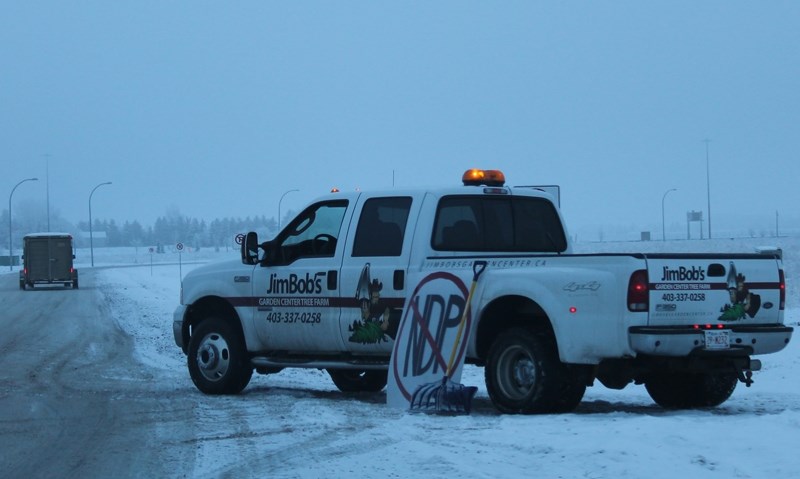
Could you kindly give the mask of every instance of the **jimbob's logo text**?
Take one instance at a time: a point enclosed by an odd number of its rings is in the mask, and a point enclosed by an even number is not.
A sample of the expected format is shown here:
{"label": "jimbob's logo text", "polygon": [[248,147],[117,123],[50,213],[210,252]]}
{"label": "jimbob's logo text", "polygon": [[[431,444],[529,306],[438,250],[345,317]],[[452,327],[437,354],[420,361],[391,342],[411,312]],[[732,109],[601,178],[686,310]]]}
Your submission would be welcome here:
{"label": "jimbob's logo text", "polygon": [[705,272],[702,268],[693,266],[692,268],[680,267],[675,269],[671,269],[665,266],[663,270],[661,281],[704,281],[706,276]]}
{"label": "jimbob's logo text", "polygon": [[318,294],[322,292],[322,278],[327,274],[323,272],[317,272],[312,276],[307,272],[304,277],[300,277],[296,274],[290,274],[288,278],[278,278],[276,273],[271,274],[269,280],[267,294]]}

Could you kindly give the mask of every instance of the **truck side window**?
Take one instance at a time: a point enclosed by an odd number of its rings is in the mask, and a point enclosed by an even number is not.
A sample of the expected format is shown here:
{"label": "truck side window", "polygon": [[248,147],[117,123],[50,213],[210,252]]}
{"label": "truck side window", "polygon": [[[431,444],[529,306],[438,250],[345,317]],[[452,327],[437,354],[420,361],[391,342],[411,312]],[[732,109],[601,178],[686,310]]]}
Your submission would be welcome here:
{"label": "truck side window", "polygon": [[343,219],[347,208],[347,201],[342,200],[319,203],[309,207],[295,218],[284,231],[282,237],[277,238],[278,244],[273,264],[289,264],[298,259],[306,257],[332,257],[335,253]]}
{"label": "truck side window", "polygon": [[566,250],[566,238],[555,207],[548,201],[543,198],[503,196],[449,196],[440,199],[433,231],[432,245],[435,250],[448,251],[530,252],[560,252]]}
{"label": "truck side window", "polygon": [[485,222],[484,224],[485,242],[486,249],[490,251],[505,251],[514,250],[514,230],[515,225],[512,204],[507,198],[489,197],[480,199],[483,206]]}
{"label": "truck side window", "polygon": [[363,206],[356,231],[352,253],[352,257],[377,256],[389,257],[401,255],[404,235],[412,201],[411,197],[386,197],[368,199]]}
{"label": "truck side window", "polygon": [[433,248],[439,250],[468,251],[484,250],[483,235],[481,231],[483,224],[483,209],[479,197],[471,196],[460,197],[456,196],[444,197],[440,202],[434,227]]}
{"label": "truck side window", "polygon": [[520,251],[562,252],[568,248],[563,226],[553,205],[548,201],[538,198],[515,198],[513,202],[515,223],[515,248]]}

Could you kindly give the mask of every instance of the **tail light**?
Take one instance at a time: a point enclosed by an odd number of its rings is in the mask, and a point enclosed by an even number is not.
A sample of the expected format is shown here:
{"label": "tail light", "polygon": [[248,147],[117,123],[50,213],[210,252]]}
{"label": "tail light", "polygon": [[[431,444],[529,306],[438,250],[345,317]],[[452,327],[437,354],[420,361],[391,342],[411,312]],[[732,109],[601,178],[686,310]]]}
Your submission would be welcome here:
{"label": "tail light", "polygon": [[634,312],[645,312],[649,310],[649,296],[648,275],[647,270],[638,270],[631,274],[628,287],[627,302],[629,311]]}
{"label": "tail light", "polygon": [[779,284],[780,294],[779,309],[784,311],[785,307],[785,300],[786,294],[785,277],[784,272],[781,268],[779,271]]}
{"label": "tail light", "polygon": [[718,329],[724,329],[724,325],[722,324],[713,324],[715,325],[710,324],[702,325],[696,324],[691,327],[696,330],[703,330],[701,329],[710,330],[715,328]]}

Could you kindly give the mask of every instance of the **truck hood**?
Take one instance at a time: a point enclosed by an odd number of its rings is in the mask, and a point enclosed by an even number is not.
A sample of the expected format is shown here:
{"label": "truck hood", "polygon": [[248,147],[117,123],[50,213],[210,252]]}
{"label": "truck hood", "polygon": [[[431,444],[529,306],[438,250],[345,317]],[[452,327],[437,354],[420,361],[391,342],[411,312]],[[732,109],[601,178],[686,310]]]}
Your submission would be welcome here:
{"label": "truck hood", "polygon": [[231,260],[217,261],[200,266],[187,273],[184,277],[184,281],[192,281],[209,276],[227,273],[244,274],[249,274],[253,271],[253,266],[243,264],[240,259],[233,259]]}
{"label": "truck hood", "polygon": [[212,263],[196,268],[185,275],[182,284],[182,296],[183,304],[190,304],[204,296],[213,296],[234,297],[250,295],[252,277],[254,266],[243,264],[239,259]]}

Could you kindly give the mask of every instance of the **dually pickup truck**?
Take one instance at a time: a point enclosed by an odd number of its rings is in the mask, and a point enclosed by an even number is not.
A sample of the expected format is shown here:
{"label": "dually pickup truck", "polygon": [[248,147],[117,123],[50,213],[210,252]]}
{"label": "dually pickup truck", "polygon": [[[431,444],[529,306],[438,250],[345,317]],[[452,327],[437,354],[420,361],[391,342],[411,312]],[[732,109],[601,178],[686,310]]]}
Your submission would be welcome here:
{"label": "dually pickup truck", "polygon": [[[572,411],[595,380],[614,390],[642,383],[654,401],[665,408],[713,407],[729,399],[739,381],[749,386],[761,363],[752,356],[778,352],[789,343],[793,329],[784,325],[785,279],[779,252],[728,254],[574,254],[560,212],[558,187],[509,187],[498,170],[470,170],[462,176],[463,185],[435,189],[332,193],[314,201],[272,239],[261,244],[252,232],[243,237],[241,259],[199,267],[185,276],[173,322],[174,341],[187,354],[189,374],[197,388],[207,394],[236,394],[246,387],[254,371],[266,374],[290,367],[326,369],[341,392],[380,391],[390,382],[407,400],[413,392],[413,376],[428,372],[445,374],[444,360],[466,309],[463,344],[456,344],[458,362],[484,367],[486,388],[493,405],[503,413],[544,413]],[[479,280],[473,274],[477,260],[486,266]],[[468,306],[467,285],[476,286]]]}

